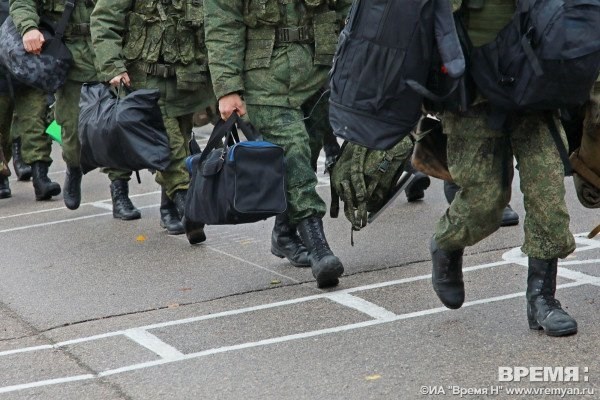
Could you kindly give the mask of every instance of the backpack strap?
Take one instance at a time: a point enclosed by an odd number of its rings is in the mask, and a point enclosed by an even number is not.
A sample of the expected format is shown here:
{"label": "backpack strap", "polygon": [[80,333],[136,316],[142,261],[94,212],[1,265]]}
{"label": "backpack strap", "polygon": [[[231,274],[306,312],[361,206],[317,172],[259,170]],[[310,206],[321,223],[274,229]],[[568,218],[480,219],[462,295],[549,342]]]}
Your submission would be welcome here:
{"label": "backpack strap", "polygon": [[62,40],[65,31],[68,25],[71,16],[74,10],[77,0],[65,0],[65,8],[61,17],[56,26],[55,32],[55,37],[60,40]]}
{"label": "backpack strap", "polygon": [[556,146],[563,164],[565,176],[571,176],[573,172],[572,167],[570,163],[568,152],[564,143],[561,137],[555,120],[551,112],[545,112],[544,115],[546,122]]}

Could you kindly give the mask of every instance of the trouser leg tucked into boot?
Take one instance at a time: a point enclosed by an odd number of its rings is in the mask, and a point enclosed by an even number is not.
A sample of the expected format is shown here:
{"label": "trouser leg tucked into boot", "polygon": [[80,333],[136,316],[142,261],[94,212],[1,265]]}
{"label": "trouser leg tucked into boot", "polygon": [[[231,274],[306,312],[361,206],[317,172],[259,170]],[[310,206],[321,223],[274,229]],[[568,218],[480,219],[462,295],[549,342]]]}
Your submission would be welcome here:
{"label": "trouser leg tucked into boot", "polygon": [[132,203],[128,195],[128,182],[124,180],[116,180],[111,183],[110,187],[113,206],[113,217],[123,220],[133,220],[141,218],[141,213]]}
{"label": "trouser leg tucked into boot", "polygon": [[161,191],[160,220],[160,226],[165,229],[169,235],[177,235],[185,233],[185,231],[175,204],[167,195],[163,187]]}
{"label": "trouser leg tucked into boot", "polygon": [[449,252],[439,248],[433,236],[430,243],[430,250],[432,258],[432,282],[434,290],[441,301],[445,306],[451,309],[457,309],[461,307],[464,301],[465,295],[462,271],[462,265],[463,249]]}
{"label": "trouser leg tucked into boot", "polygon": [[21,139],[17,137],[12,143],[13,166],[16,174],[19,181],[29,181],[32,175],[32,169],[30,165],[25,163],[22,158],[21,153]]}
{"label": "trouser leg tucked into boot", "polygon": [[334,255],[329,246],[324,233],[322,219],[317,217],[309,217],[301,221],[298,225],[298,231],[302,240],[309,252],[309,260],[312,270],[313,275],[317,281],[317,286],[320,288],[336,286],[339,282],[339,277],[343,274],[344,268],[339,258]]}
{"label": "trouser leg tucked into boot", "polygon": [[9,180],[8,176],[7,176],[0,174],[0,199],[9,198],[11,197],[11,192],[9,184]]}
{"label": "trouser leg tucked into boot", "polygon": [[82,171],[79,167],[75,167],[67,166],[64,185],[63,189],[64,189],[63,197],[65,205],[68,209],[73,210],[79,208],[81,200],[81,191]]}
{"label": "trouser leg tucked into boot", "polygon": [[206,241],[206,236],[204,230],[204,224],[198,223],[193,223],[185,219],[185,206],[187,194],[187,190],[177,190],[173,196],[173,201],[175,204],[185,230],[187,238],[190,244],[196,244]]}
{"label": "trouser leg tucked into boot", "polygon": [[48,173],[49,163],[37,161],[32,164],[33,186],[36,200],[40,201],[45,200],[49,200],[52,196],[56,196],[61,193],[61,188],[59,184],[51,181],[48,177]]}
{"label": "trouser leg tucked into boot", "polygon": [[557,267],[557,259],[545,260],[529,258],[529,264],[526,297],[527,299],[527,315],[530,329],[538,330],[543,329],[548,336],[561,336],[573,334],[577,332],[577,323],[567,312],[563,310],[559,301],[555,299]]}
{"label": "trouser leg tucked into boot", "polygon": [[272,254],[280,258],[287,258],[293,266],[300,267],[310,266],[310,262],[308,258],[308,252],[302,241],[298,235],[296,226],[290,224],[287,214],[284,213],[276,216],[271,238],[271,250]]}

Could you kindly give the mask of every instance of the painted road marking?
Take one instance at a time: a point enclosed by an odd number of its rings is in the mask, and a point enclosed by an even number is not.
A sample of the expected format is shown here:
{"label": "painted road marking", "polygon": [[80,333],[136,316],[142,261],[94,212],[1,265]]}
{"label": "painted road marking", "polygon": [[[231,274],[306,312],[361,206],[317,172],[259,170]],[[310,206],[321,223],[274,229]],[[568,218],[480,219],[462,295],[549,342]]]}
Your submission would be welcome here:
{"label": "painted road marking", "polygon": [[143,329],[131,329],[124,332],[124,336],[125,336],[156,354],[163,359],[172,360],[180,359],[184,355],[173,347],[164,342],[154,335]]}
{"label": "painted road marking", "polygon": [[[61,348],[69,345],[123,335],[158,355],[161,359],[103,371],[93,374],[78,375],[15,385],[0,388],[0,393],[4,393],[82,380],[89,380],[152,367],[177,362],[228,352],[336,333],[344,332],[392,322],[441,313],[449,310],[445,307],[439,307],[402,314],[395,314],[378,305],[350,294],[371,289],[403,284],[431,278],[431,274],[368,285],[277,302],[184,319],[160,323],[119,331],[61,342],[51,345],[29,347],[0,352],[0,357],[21,353]],[[325,329],[305,332],[229,346],[225,346],[188,354],[184,354],[172,346],[164,342],[148,331],[154,329],[219,318],[310,301],[318,299],[327,299],[336,303],[363,312],[374,319]],[[571,288],[591,284],[600,286],[600,278],[564,268],[561,263],[559,270],[559,276],[573,281],[558,286],[557,289]],[[504,261],[485,264],[464,268],[464,272],[468,272],[512,264],[522,265],[523,257],[519,249],[514,249],[503,254]],[[522,297],[523,291],[510,294],[466,302],[462,308],[487,304]],[[592,250],[600,248],[600,242],[584,240],[580,237],[576,237],[577,242],[584,245],[580,251]],[[568,261],[573,265],[574,261]]]}
{"label": "painted road marking", "polygon": [[[51,212],[65,210],[68,208],[64,207],[59,207],[47,209],[39,210],[28,212],[23,213],[0,216],[0,220],[4,219],[13,218],[32,215]],[[108,202],[112,202],[111,198],[94,202],[81,203],[80,207],[89,206],[95,206],[98,204]],[[151,195],[160,194],[160,191],[155,191],[153,192],[149,192],[128,196],[131,198],[137,198],[146,196]],[[159,206],[160,204],[144,207],[146,208]],[[106,207],[100,206],[101,209]],[[93,216],[98,216],[97,214]]]}

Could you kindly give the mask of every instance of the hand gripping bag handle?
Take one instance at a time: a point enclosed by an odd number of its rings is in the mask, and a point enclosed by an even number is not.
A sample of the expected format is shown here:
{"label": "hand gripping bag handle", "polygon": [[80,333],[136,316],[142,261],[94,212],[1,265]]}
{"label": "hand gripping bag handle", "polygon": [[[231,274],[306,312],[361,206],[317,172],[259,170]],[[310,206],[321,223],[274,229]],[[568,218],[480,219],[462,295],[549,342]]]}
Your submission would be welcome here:
{"label": "hand gripping bag handle", "polygon": [[255,141],[259,139],[259,136],[253,126],[248,122],[242,120],[237,113],[233,113],[226,121],[221,119],[216,124],[204,150],[203,150],[199,160],[199,165],[207,158],[211,151],[215,149],[221,143],[222,139],[231,134],[239,142],[236,125],[241,129],[247,139],[251,141]]}

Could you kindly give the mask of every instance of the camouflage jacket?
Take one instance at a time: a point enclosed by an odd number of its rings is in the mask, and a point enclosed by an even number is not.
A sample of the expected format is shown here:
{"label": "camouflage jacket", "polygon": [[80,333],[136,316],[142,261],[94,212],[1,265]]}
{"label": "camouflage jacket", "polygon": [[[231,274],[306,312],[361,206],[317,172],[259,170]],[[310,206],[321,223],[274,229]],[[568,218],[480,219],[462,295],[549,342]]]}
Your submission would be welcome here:
{"label": "camouflage jacket", "polygon": [[[78,0],[65,32],[65,43],[73,55],[74,63],[69,71],[69,80],[84,82],[97,80],[96,70],[89,31],[90,16],[94,6],[94,0]],[[23,35],[29,30],[38,28],[42,16],[54,21],[58,21],[63,13],[65,0],[10,0],[10,14],[18,30]],[[42,15],[38,14],[38,10],[42,10]]]}
{"label": "camouflage jacket", "polygon": [[248,103],[253,104],[280,105],[297,107],[326,83],[328,71],[332,61],[341,27],[352,2],[347,0],[205,0],[206,43],[213,86],[217,99],[232,92],[243,92]]}
{"label": "camouflage jacket", "polygon": [[216,101],[210,89],[210,80],[206,50],[204,43],[204,23],[203,2],[199,0],[152,0],[146,1],[124,0],[98,0],[91,19],[92,40],[97,59],[100,80],[107,81],[124,72],[128,72],[135,88],[158,88],[161,92],[159,103],[163,114],[174,117],[191,113],[204,106],[214,105]]}

